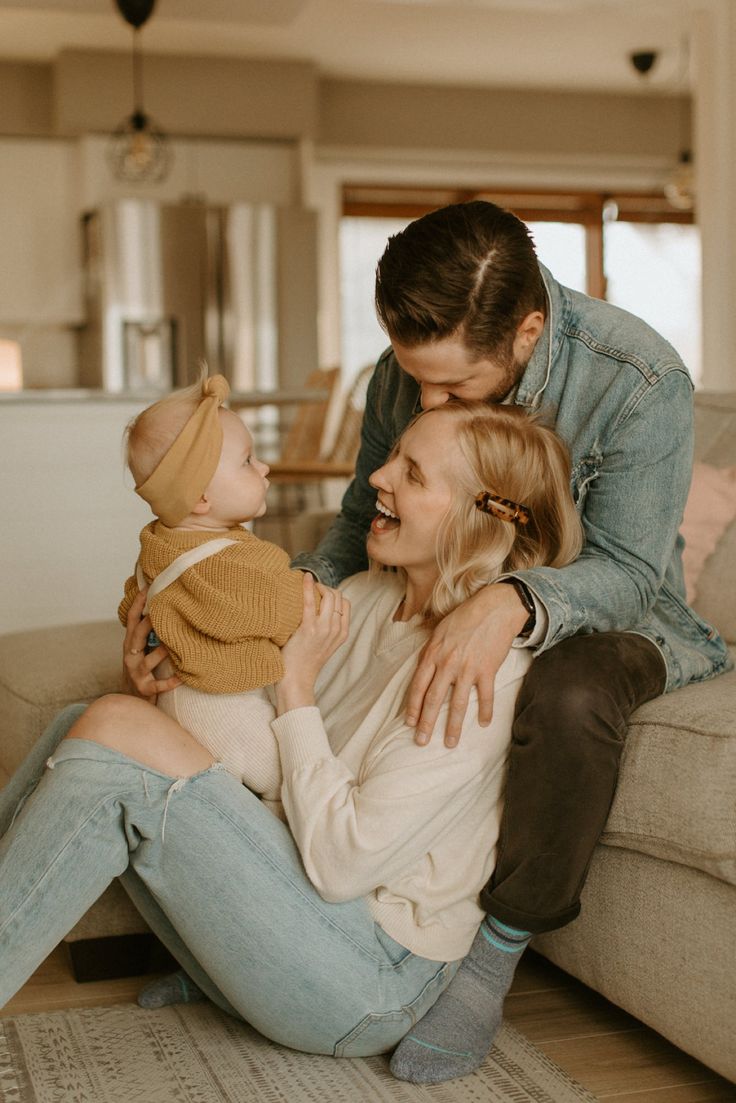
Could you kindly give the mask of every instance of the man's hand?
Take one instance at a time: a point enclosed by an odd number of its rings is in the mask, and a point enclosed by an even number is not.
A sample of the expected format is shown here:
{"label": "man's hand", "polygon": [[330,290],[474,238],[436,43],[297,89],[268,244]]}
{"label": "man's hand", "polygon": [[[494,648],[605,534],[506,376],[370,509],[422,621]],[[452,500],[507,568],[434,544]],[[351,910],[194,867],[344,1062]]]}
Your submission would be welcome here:
{"label": "man's hand", "polygon": [[453,747],[458,743],[472,687],[476,685],[479,704],[479,722],[486,727],[492,720],[495,676],[507,655],[514,639],[526,622],[528,614],[514,588],[507,585],[488,585],[447,615],[437,626],[421,653],[417,669],[409,689],[406,723],[417,728],[415,742],[423,746],[429,742],[440,710],[448,692],[452,688],[448,721],[444,741],[446,746]]}
{"label": "man's hand", "polygon": [[147,590],[141,590],[131,604],[126,621],[126,631],[123,648],[123,682],[125,691],[139,697],[150,699],[155,703],[156,696],[181,684],[181,680],[176,676],[165,679],[157,680],[153,672],[158,665],[168,654],[167,650],[162,644],[147,655],[145,649],[149,634],[152,629],[150,618],[141,616],[145,603]]}

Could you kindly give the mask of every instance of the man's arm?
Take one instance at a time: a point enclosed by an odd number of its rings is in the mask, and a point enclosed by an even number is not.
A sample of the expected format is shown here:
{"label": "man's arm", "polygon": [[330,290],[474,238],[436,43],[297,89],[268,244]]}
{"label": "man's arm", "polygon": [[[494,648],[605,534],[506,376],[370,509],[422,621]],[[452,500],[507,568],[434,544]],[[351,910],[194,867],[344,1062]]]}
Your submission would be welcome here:
{"label": "man's arm", "polygon": [[561,569],[542,567],[514,573],[543,605],[548,615],[547,631],[539,652],[580,631],[630,630],[643,623],[655,602],[673,554],[691,478],[693,437],[692,387],[685,372],[672,369],[644,394],[636,407],[615,430],[603,461],[588,489],[582,513],[586,545],[577,561]]}
{"label": "man's arm", "polygon": [[[564,568],[541,567],[512,573],[525,584],[547,614],[547,632],[535,650],[541,651],[580,631],[629,630],[641,624],[654,603],[672,557],[691,477],[693,427],[691,382],[683,370],[671,370],[650,388],[612,433],[600,468],[589,486],[582,512],[587,544],[578,560]],[[470,598],[441,621],[424,651],[408,696],[408,722],[416,726],[418,743],[429,742],[443,698],[451,691],[451,703],[445,744],[456,745],[472,685],[478,687],[480,723],[491,721],[493,679],[527,613],[511,586],[491,585]]]}

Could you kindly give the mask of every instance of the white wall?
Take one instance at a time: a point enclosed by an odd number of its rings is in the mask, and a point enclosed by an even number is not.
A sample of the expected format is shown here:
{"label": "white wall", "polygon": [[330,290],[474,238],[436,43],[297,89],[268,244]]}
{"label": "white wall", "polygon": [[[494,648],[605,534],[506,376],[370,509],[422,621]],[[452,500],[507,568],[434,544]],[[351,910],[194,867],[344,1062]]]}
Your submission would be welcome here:
{"label": "white wall", "polygon": [[2,245],[2,263],[0,267],[0,323],[53,324],[82,321],[80,247],[76,218],[77,206],[76,152],[74,143],[62,140],[13,139],[4,137],[0,142],[0,241]]}
{"label": "white wall", "polygon": [[698,0],[694,20],[696,87],[695,165],[698,218],[701,229],[703,276],[702,282],[703,380],[705,388],[716,392],[736,388],[736,311],[733,306],[736,293],[736,7],[731,0]]}
{"label": "white wall", "polygon": [[112,176],[106,158],[108,137],[87,135],[79,139],[79,193],[77,207],[79,211],[91,209],[108,200],[131,197],[154,199],[164,202],[174,202],[186,196],[206,198],[210,203],[259,202],[288,206],[298,202],[298,148],[296,143],[237,140],[171,139],[172,163],[166,179],[157,183],[134,184],[116,181]]}
{"label": "white wall", "polygon": [[124,426],[145,404],[95,401],[52,403],[7,401],[0,403],[0,499],[3,504],[2,539],[0,546],[0,633],[28,628],[114,618],[125,580],[132,571],[136,556],[139,530],[151,519],[148,507],[134,493],[122,459],[121,439]]}

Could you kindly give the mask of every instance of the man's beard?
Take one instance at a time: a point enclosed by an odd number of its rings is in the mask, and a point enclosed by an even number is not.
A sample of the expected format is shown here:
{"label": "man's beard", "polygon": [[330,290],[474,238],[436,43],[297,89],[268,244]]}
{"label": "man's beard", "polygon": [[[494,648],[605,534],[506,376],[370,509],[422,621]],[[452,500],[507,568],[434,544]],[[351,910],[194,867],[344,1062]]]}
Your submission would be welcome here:
{"label": "man's beard", "polygon": [[503,369],[503,375],[496,385],[485,395],[484,399],[487,403],[496,404],[503,402],[519,383],[528,364],[519,362],[512,358]]}

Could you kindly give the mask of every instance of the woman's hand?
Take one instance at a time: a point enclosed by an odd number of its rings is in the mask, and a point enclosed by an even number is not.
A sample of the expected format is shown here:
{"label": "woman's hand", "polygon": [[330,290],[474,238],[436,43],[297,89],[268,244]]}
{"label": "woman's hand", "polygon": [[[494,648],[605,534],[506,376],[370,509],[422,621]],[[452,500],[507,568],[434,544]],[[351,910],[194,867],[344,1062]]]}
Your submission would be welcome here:
{"label": "woman's hand", "polygon": [[123,648],[123,683],[125,691],[139,697],[151,699],[153,704],[158,694],[172,689],[181,684],[181,680],[176,676],[157,680],[153,672],[160,662],[169,655],[167,650],[162,644],[147,655],[145,649],[149,634],[153,630],[149,616],[142,617],[147,591],[144,589],[139,592],[130,607],[126,620],[126,630]]}
{"label": "woman's hand", "polygon": [[496,674],[508,654],[514,639],[529,616],[514,588],[506,585],[488,585],[461,604],[440,622],[420,654],[420,659],[409,690],[406,721],[408,725],[416,727],[415,743],[425,745],[429,742],[441,707],[450,688],[452,692],[444,743],[452,748],[458,743],[472,687],[477,688],[480,725],[487,726],[492,720],[494,686]]}
{"label": "woman's hand", "polygon": [[[348,636],[350,615],[350,603],[339,590],[334,590],[315,582],[311,574],[305,573],[303,581],[304,607],[302,623],[281,650],[285,668],[284,677],[276,685],[277,711],[279,715],[292,709],[314,705],[314,686],[317,675],[331,655],[344,643]],[[316,607],[315,586],[321,597],[319,611]]]}

